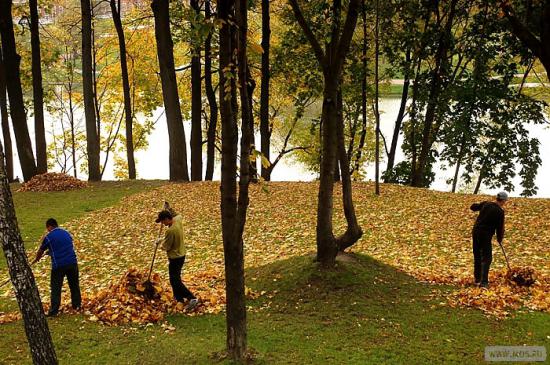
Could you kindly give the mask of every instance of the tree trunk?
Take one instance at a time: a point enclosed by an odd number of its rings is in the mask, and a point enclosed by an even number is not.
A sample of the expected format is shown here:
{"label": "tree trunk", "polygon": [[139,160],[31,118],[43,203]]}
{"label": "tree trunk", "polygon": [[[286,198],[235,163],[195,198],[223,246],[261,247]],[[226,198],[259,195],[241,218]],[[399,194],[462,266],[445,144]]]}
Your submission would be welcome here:
{"label": "tree trunk", "polygon": [[531,51],[542,63],[546,71],[548,80],[550,81],[550,22],[547,20],[550,19],[550,0],[545,0],[545,1],[542,11],[542,17],[540,23],[540,31],[538,35],[533,33],[514,13],[509,3],[507,2],[501,2],[501,6],[504,12],[505,17],[507,18],[511,28],[511,32],[519,39],[521,43]]}
{"label": "tree trunk", "polygon": [[362,0],[362,29],[363,33],[362,46],[362,69],[363,73],[362,77],[361,94],[362,127],[360,139],[358,148],[355,159],[355,163],[352,171],[359,171],[361,162],[362,155],[367,133],[367,75],[368,71],[367,66],[367,54],[368,46],[367,41],[368,37],[367,33],[366,14],[366,7],[365,0]]}
{"label": "tree trunk", "polygon": [[37,169],[37,173],[41,174],[47,172],[47,160],[46,141],[44,123],[42,74],[41,67],[41,59],[38,9],[37,0],[29,0],[30,14],[30,29],[31,37],[32,59],[32,72],[33,92],[34,114],[35,136],[36,157]]}
{"label": "tree trunk", "polygon": [[[214,171],[215,161],[215,154],[216,134],[218,115],[218,107],[214,89],[212,83],[212,57],[211,48],[213,28],[209,33],[205,41],[205,67],[205,91],[208,101],[210,113],[207,134],[207,162],[205,180],[212,180]],[[205,15],[206,19],[210,19],[212,17],[210,0],[205,0]]]}
{"label": "tree trunk", "polygon": [[376,0],[376,9],[375,32],[375,121],[376,125],[375,134],[375,194],[380,196],[380,124],[379,101],[379,32],[379,0]]}
{"label": "tree trunk", "polygon": [[336,168],[337,140],[337,122],[339,118],[338,114],[337,99],[337,83],[332,77],[325,77],[325,83],[323,99],[322,117],[322,154],[320,170],[320,177],[318,197],[317,220],[317,225],[316,229],[317,237],[317,259],[323,267],[333,267],[338,249],[333,231],[332,213],[333,211],[333,199],[334,173]]}
{"label": "tree trunk", "polygon": [[340,174],[340,168],[338,159],[337,159],[335,164],[334,177],[334,182],[340,182],[341,179]]}
{"label": "tree trunk", "polygon": [[[270,0],[262,0],[261,6],[262,16],[262,38],[261,45],[263,50],[261,62],[261,84],[260,107],[260,122],[261,150],[262,156],[268,161],[270,161],[270,147],[271,129],[269,117],[269,97],[270,75],[270,36],[271,32],[270,25]],[[261,177],[266,181],[270,181],[271,177],[271,170],[268,171],[268,166],[261,165]]]}
{"label": "tree trunk", "polygon": [[[226,283],[226,297],[227,353],[231,359],[239,362],[243,360],[247,351],[246,311],[244,273],[244,262],[242,234],[244,227],[248,202],[248,178],[250,137],[246,77],[246,0],[239,0],[236,15],[239,28],[238,42],[234,41],[235,25],[228,20],[235,18],[235,0],[226,0],[218,3],[218,16],[222,23],[220,31],[219,64],[219,75],[220,81],[219,96],[222,133],[221,213],[224,250]],[[239,198],[237,203],[237,148],[238,132],[236,120],[237,109],[236,100],[235,65],[232,58],[237,49],[239,68],[239,82],[241,86],[242,123],[241,162]]]}
{"label": "tree trunk", "polygon": [[100,154],[99,137],[96,122],[96,113],[94,103],[93,71],[92,52],[92,17],[90,0],[81,0],[82,32],[82,65],[83,93],[86,128],[86,136],[88,164],[88,179],[91,181],[99,181],[101,178],[100,165]]}
{"label": "tree trunk", "polygon": [[9,120],[7,104],[7,94],[4,66],[3,64],[1,48],[0,49],[0,114],[2,130],[4,145],[4,152],[6,171],[8,182],[12,182],[14,179],[13,155],[12,142],[9,124]]}
{"label": "tree trunk", "polygon": [[249,178],[250,182],[255,183],[259,181],[258,177],[257,168],[257,158],[252,156],[252,151],[256,150],[255,143],[254,132],[255,126],[253,112],[253,93],[256,87],[256,82],[252,77],[250,71],[249,65],[247,64],[246,70],[247,76],[246,75],[247,84],[246,82],[247,90],[247,104],[249,112],[248,120],[249,124],[248,128],[251,134],[250,142],[251,144],[249,148],[250,149],[249,166]]}
{"label": "tree trunk", "polygon": [[73,174],[75,178],[77,178],[77,174],[76,149],[76,135],[74,117],[73,99],[72,92],[72,86],[70,86],[69,99],[69,110],[70,114],[69,116],[70,120],[71,138],[71,149],[73,168]]}
{"label": "tree trunk", "polygon": [[[343,119],[340,119],[338,123],[337,130],[338,156],[341,173],[344,212],[345,214],[347,224],[347,228],[344,234],[336,238],[336,244],[340,252],[343,252],[346,248],[350,247],[360,239],[363,233],[358,223],[353,202],[351,179],[348,156],[345,148],[344,127]],[[338,94],[338,101],[339,109],[343,110],[341,90]]]}
{"label": "tree trunk", "polygon": [[191,38],[190,42],[192,50],[191,67],[191,138],[190,142],[191,154],[191,181],[202,181],[202,134],[201,111],[202,97],[200,51],[200,43],[193,37],[198,37],[196,24],[200,12],[200,8],[198,0],[189,0],[193,14],[193,19],[191,22]]}
{"label": "tree trunk", "polygon": [[477,195],[479,192],[483,178],[483,177],[485,166],[482,166],[482,167],[479,172],[479,175],[477,180],[476,185],[474,189],[473,194]]}
{"label": "tree trunk", "polygon": [[394,128],[390,150],[388,157],[388,161],[386,171],[391,171],[394,166],[397,147],[399,135],[403,121],[405,113],[408,96],[408,92],[410,85],[410,73],[411,51],[410,49],[407,49],[406,56],[406,67],[404,77],[404,81],[401,100],[400,108],[397,115],[395,123]]}
{"label": "tree trunk", "polygon": [[133,119],[132,106],[127,60],[127,56],[124,31],[121,19],[121,5],[120,0],[118,0],[118,7],[117,4],[117,0],[110,0],[111,11],[115,28],[118,36],[122,83],[124,102],[125,124],[126,136],[126,146],[128,169],[128,175],[129,179],[136,179],[136,170],[134,153],[133,132]]}
{"label": "tree trunk", "polygon": [[170,180],[175,181],[181,180],[185,181],[189,181],[187,158],[186,141],[181,112],[174,64],[173,49],[173,44],[170,29],[169,4],[169,0],[153,0],[151,6],[154,14],[155,24],[155,34],[157,45],[157,52],[160,70],[161,83],[168,127],[169,140]]}
{"label": "tree trunk", "polygon": [[58,364],[52,340],[36,283],[31,269],[28,263],[22,238],[19,231],[12,197],[4,164],[4,157],[0,146],[0,239],[18,304],[22,315],[26,334],[34,364]]}
{"label": "tree trunk", "polygon": [[6,83],[9,100],[10,111],[19,157],[24,179],[26,181],[32,178],[37,172],[36,166],[32,149],[32,145],[28,130],[22,89],[20,75],[20,63],[21,57],[17,53],[13,27],[12,12],[12,0],[0,0],[0,30],[2,50],[2,57],[4,65]]}
{"label": "tree trunk", "polygon": [[348,52],[357,21],[359,0],[350,0],[344,27],[340,30],[341,2],[337,0],[333,1],[332,12],[333,19],[330,40],[326,46],[326,54],[304,17],[296,0],[289,0],[290,4],[293,10],[296,19],[304,32],[323,71],[324,80],[323,103],[321,118],[321,143],[322,147],[318,199],[316,235],[317,251],[317,261],[324,267],[332,267],[335,263],[335,259],[338,249],[333,232],[332,214],[333,210],[333,187],[335,167],[337,162],[337,124],[341,117],[342,110],[338,108],[337,97],[344,61]]}
{"label": "tree trunk", "polygon": [[450,10],[445,28],[440,35],[438,47],[435,57],[435,65],[432,73],[432,77],[429,95],[424,120],[421,149],[418,158],[418,163],[412,175],[411,185],[415,187],[420,187],[424,185],[425,173],[426,167],[430,154],[431,148],[436,138],[437,130],[434,130],[434,121],[436,117],[436,111],[440,95],[442,90],[443,76],[447,70],[446,63],[447,53],[451,45],[450,41],[456,6],[458,0],[452,0],[450,4]]}

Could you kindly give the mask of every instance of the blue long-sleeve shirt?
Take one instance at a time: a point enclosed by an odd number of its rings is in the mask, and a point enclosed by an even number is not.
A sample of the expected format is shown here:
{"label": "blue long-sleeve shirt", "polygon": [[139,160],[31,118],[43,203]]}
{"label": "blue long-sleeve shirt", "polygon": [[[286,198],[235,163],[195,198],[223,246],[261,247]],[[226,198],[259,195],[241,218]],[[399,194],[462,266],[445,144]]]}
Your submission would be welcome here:
{"label": "blue long-sleeve shirt", "polygon": [[41,244],[40,249],[44,251],[49,250],[49,254],[51,258],[52,265],[52,269],[55,269],[77,263],[76,253],[75,253],[72,236],[66,230],[59,228],[55,228],[45,236]]}

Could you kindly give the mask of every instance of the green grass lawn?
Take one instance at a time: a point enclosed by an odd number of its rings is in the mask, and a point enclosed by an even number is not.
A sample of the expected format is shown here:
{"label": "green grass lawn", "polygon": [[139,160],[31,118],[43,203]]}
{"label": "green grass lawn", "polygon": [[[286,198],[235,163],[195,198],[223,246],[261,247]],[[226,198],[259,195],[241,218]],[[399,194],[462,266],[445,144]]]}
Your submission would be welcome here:
{"label": "green grass lawn", "polygon": [[[506,320],[488,319],[475,309],[453,309],[441,304],[434,296],[434,291],[446,292],[449,288],[421,283],[405,274],[364,255],[350,255],[345,262],[340,262],[335,271],[320,272],[310,256],[303,256],[248,270],[249,285],[255,290],[267,290],[269,294],[249,303],[251,309],[248,316],[249,344],[257,354],[257,364],[416,364],[439,363],[470,364],[483,363],[483,348],[488,345],[548,345],[550,333],[550,316],[542,313],[525,313]],[[223,315],[192,317],[178,315],[167,318],[177,329],[174,333],[165,333],[160,325],[143,328],[103,326],[85,321],[82,316],[63,316],[49,321],[61,364],[198,364],[213,363],[212,354],[224,347],[225,324]],[[2,325],[0,359],[9,364],[30,362],[21,323]]]}
{"label": "green grass lawn", "polygon": [[[11,184],[18,222],[27,250],[34,250],[40,238],[45,231],[45,221],[51,217],[56,218],[60,225],[67,221],[76,219],[91,211],[110,206],[116,203],[123,197],[139,192],[149,190],[167,183],[166,181],[152,181],[139,180],[135,181],[113,181],[94,183],[90,183],[88,188],[64,192],[17,192],[19,184]],[[0,262],[0,269],[6,267],[5,259],[2,255]]]}
{"label": "green grass lawn", "polygon": [[[477,309],[451,308],[446,304],[445,296],[453,290],[452,286],[426,284],[389,265],[363,254],[358,253],[343,256],[334,270],[327,272],[320,271],[310,255],[300,255],[247,268],[247,285],[257,292],[266,291],[265,295],[248,303],[249,346],[257,353],[255,362],[262,364],[483,364],[483,347],[490,345],[544,345],[550,351],[550,314],[538,312],[516,312],[512,317],[502,320],[486,317]],[[216,362],[212,355],[225,347],[225,317],[221,314],[195,317],[183,315],[172,315],[166,320],[177,329],[174,333],[165,333],[162,325],[109,327],[88,321],[84,315],[65,315],[49,320],[60,364],[207,364]],[[15,193],[16,207],[23,234],[30,242],[41,236],[43,221],[50,215],[55,216],[62,222],[84,215],[88,211],[115,204],[121,197],[160,185],[160,182],[102,183],[86,190],[55,194]],[[31,362],[23,327],[21,321],[0,326],[0,363],[18,364]],[[254,206],[257,222],[267,211],[260,210],[264,205]],[[314,249],[314,242],[292,241]],[[271,251],[287,249],[280,245]],[[279,188],[273,187],[271,194],[276,194]],[[246,224],[258,224],[252,220]],[[294,217],[292,221],[304,218]]]}

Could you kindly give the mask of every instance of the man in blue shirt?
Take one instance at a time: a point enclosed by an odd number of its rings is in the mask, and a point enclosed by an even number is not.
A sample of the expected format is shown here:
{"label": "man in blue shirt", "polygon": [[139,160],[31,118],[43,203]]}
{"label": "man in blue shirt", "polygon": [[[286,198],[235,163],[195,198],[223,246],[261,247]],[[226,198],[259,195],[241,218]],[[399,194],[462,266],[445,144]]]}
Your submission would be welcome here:
{"label": "man in blue shirt", "polygon": [[33,263],[38,262],[43,256],[46,251],[51,258],[52,267],[51,274],[51,304],[47,316],[57,316],[61,302],[61,294],[64,277],[66,276],[71,293],[71,300],[73,309],[79,309],[81,305],[81,296],[79,284],[79,274],[77,260],[72,237],[66,230],[59,228],[56,220],[51,218],[46,221],[46,228],[48,232],[44,237],[34,259]]}

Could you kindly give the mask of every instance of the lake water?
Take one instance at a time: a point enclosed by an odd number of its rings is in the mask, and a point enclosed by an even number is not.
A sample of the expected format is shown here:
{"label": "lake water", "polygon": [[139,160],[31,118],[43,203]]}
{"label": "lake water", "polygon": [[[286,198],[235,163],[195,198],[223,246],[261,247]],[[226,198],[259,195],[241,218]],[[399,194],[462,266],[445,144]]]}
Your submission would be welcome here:
{"label": "lake water", "polygon": [[[138,179],[169,179],[168,150],[168,136],[165,118],[162,109],[158,109],[155,116],[158,120],[152,133],[149,138],[149,147],[145,150],[136,152]],[[546,126],[529,126],[530,133],[539,138],[542,163],[537,177],[538,197],[550,198],[550,154],[550,148],[548,142],[550,138],[550,129]],[[290,157],[281,160],[273,172],[272,177],[273,181],[310,181],[315,179],[316,175],[304,169],[304,167],[297,163]],[[386,98],[380,100],[381,122],[381,131],[389,142],[393,131],[393,125],[399,109],[400,99]],[[442,171],[439,165],[435,168],[436,178],[432,186],[433,190],[450,191],[450,187],[446,182],[453,174],[452,170]],[[114,180],[112,161],[112,156],[104,175],[105,180]],[[514,180],[515,191],[510,194],[517,197],[521,191],[518,178]],[[14,157],[15,164],[15,176],[22,176],[16,153]],[[374,179],[374,167],[369,165],[367,179]],[[398,148],[396,159],[397,163],[404,158],[402,151]],[[189,140],[190,132],[190,122],[185,123],[186,136]],[[30,133],[33,133],[32,118],[29,118],[29,125]],[[486,193],[494,193],[498,190],[482,189]],[[385,163],[381,162],[381,171],[385,170]],[[255,144],[260,145],[259,135]],[[215,177],[219,179],[219,168]]]}

